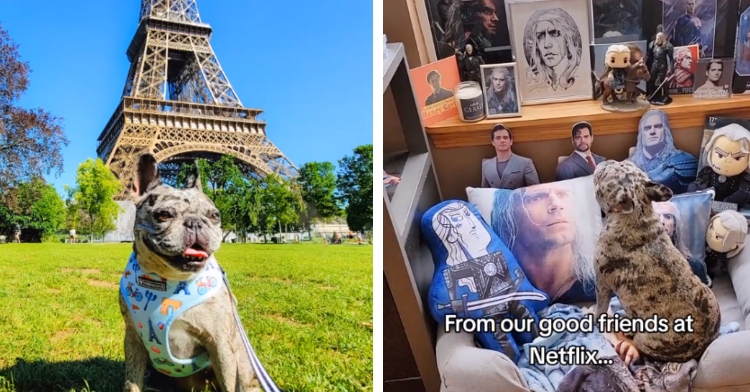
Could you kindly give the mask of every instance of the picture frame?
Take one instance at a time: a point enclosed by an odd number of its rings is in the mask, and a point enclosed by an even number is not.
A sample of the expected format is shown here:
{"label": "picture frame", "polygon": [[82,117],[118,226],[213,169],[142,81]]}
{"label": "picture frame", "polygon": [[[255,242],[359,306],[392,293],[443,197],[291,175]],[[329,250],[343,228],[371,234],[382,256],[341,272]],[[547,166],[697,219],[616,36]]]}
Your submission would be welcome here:
{"label": "picture frame", "polygon": [[673,53],[675,64],[672,76],[667,85],[670,95],[689,94],[693,94],[694,80],[698,62],[699,54],[699,45],[695,44],[681,47],[674,47]]}
{"label": "picture frame", "polygon": [[484,62],[489,64],[511,62],[512,58],[511,48],[504,0],[484,0],[468,2],[455,2],[451,0],[424,0],[427,13],[427,18],[432,35],[437,59],[443,59],[455,55],[456,50],[464,50],[466,44],[470,42],[483,58]]}
{"label": "picture frame", "polygon": [[[591,16],[592,9],[590,0],[505,0],[512,46],[518,76],[517,83],[522,105],[530,105],[588,100],[592,99],[593,84],[589,45],[592,43],[593,22]],[[540,47],[545,41],[550,47],[546,49]]]}
{"label": "picture frame", "polygon": [[662,0],[662,24],[668,40],[675,47],[698,45],[698,59],[709,59],[714,58],[718,0]]}
{"label": "picture frame", "polygon": [[697,62],[694,78],[693,99],[727,99],[731,97],[731,91],[732,77],[734,73],[734,63],[733,59],[704,59]]}
{"label": "picture frame", "polygon": [[491,119],[496,118],[517,117],[521,116],[521,103],[517,83],[517,67],[515,62],[510,63],[496,64],[485,64],[480,66],[481,81],[486,118]]}
{"label": "picture frame", "polygon": [[643,36],[643,0],[634,0],[623,2],[615,0],[592,0],[592,6],[593,38],[595,44],[614,44],[641,40]]}
{"label": "picture frame", "polygon": [[732,83],[732,94],[750,94],[750,0],[741,0],[739,8],[739,17],[735,40],[733,57],[735,62]]}
{"label": "picture frame", "polygon": [[746,5],[747,7],[741,12],[738,28],[738,33],[736,37],[734,58],[736,63],[735,67],[735,71],[739,76],[746,77],[750,76],[750,1],[748,1]]}

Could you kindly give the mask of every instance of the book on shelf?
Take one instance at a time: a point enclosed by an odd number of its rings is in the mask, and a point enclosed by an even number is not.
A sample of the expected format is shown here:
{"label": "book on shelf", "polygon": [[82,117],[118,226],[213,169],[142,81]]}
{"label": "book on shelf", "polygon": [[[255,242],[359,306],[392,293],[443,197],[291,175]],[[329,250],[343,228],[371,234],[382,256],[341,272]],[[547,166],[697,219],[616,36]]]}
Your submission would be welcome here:
{"label": "book on shelf", "polygon": [[454,88],[461,82],[456,57],[452,56],[420,67],[413,68],[409,71],[418,107],[420,111],[423,125],[426,127],[447,119],[459,116],[459,111],[454,94]]}

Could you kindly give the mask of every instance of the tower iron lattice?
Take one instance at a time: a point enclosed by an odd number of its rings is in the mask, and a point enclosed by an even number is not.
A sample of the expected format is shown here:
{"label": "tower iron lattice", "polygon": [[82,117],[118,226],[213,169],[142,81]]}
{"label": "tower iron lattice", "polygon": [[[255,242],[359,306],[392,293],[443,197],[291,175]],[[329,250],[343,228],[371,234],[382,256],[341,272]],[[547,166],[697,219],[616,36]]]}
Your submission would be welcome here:
{"label": "tower iron lattice", "polygon": [[297,169],[266,136],[266,122],[258,119],[263,110],[244,107],[222,68],[210,44],[212,28],[201,20],[195,0],[142,0],[138,28],[127,50],[127,55],[131,64],[120,102],[98,139],[97,154],[121,182],[123,189],[116,199],[125,200],[131,189],[139,156],[150,152],[168,175],[175,175],[181,164],[200,158],[216,159],[219,155],[231,155],[240,163],[246,173],[262,176],[274,173],[287,178],[297,176]]}

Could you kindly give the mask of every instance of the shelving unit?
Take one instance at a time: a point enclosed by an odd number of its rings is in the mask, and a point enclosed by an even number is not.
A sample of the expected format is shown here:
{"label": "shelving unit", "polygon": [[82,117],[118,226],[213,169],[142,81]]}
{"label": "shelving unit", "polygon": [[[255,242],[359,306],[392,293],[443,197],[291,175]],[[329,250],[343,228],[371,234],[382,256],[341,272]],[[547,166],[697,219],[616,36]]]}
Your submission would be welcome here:
{"label": "shelving unit", "polygon": [[[502,123],[513,130],[514,142],[535,142],[553,140],[568,140],[570,136],[570,128],[574,123],[583,119],[591,123],[597,136],[635,133],[643,111],[627,112],[611,112],[601,109],[601,100],[584,101],[527,106],[521,108],[521,117],[484,120],[472,123],[463,122],[457,116],[427,127],[426,131],[437,149],[447,148],[487,146],[487,132],[497,123]],[[671,105],[661,106],[652,105],[649,109],[660,109],[668,115],[671,129],[680,129],[703,126],[707,115],[716,114],[746,116],[750,109],[750,95],[737,95],[727,99],[707,100],[696,100],[690,95],[674,95]]]}
{"label": "shelving unit", "polygon": [[[384,275],[412,353],[424,391],[435,392],[440,389],[440,380],[435,357],[435,325],[424,303],[434,269],[432,258],[428,248],[421,242],[420,221],[424,212],[442,200],[428,142],[421,120],[420,111],[413,90],[403,43],[388,43],[386,49],[389,56],[384,60],[383,77],[383,94],[389,87],[396,103],[407,151],[384,151],[384,167],[397,167],[392,174],[400,174],[401,180],[392,196],[384,189],[384,244],[398,244],[398,247],[384,246]],[[402,380],[412,383],[416,380]]]}

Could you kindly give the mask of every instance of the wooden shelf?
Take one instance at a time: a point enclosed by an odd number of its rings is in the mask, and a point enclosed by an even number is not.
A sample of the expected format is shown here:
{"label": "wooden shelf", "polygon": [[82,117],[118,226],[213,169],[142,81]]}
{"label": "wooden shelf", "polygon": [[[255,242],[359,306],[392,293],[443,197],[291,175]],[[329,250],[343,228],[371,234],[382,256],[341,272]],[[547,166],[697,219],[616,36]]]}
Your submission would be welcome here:
{"label": "wooden shelf", "polygon": [[[527,106],[522,107],[522,117],[485,120],[474,123],[464,123],[457,116],[425,128],[437,148],[484,146],[491,144],[489,132],[495,124],[502,123],[513,131],[514,141],[523,142],[569,139],[572,125],[579,121],[585,120],[592,124],[595,136],[630,133],[636,133],[639,120],[644,112],[614,113],[600,109],[601,100],[588,100],[584,101]],[[661,109],[668,115],[671,129],[702,127],[705,122],[705,117],[710,114],[750,116],[750,96],[741,95],[721,100],[694,100],[691,95],[673,95],[674,100],[670,105],[664,106],[651,105],[651,109]]]}

